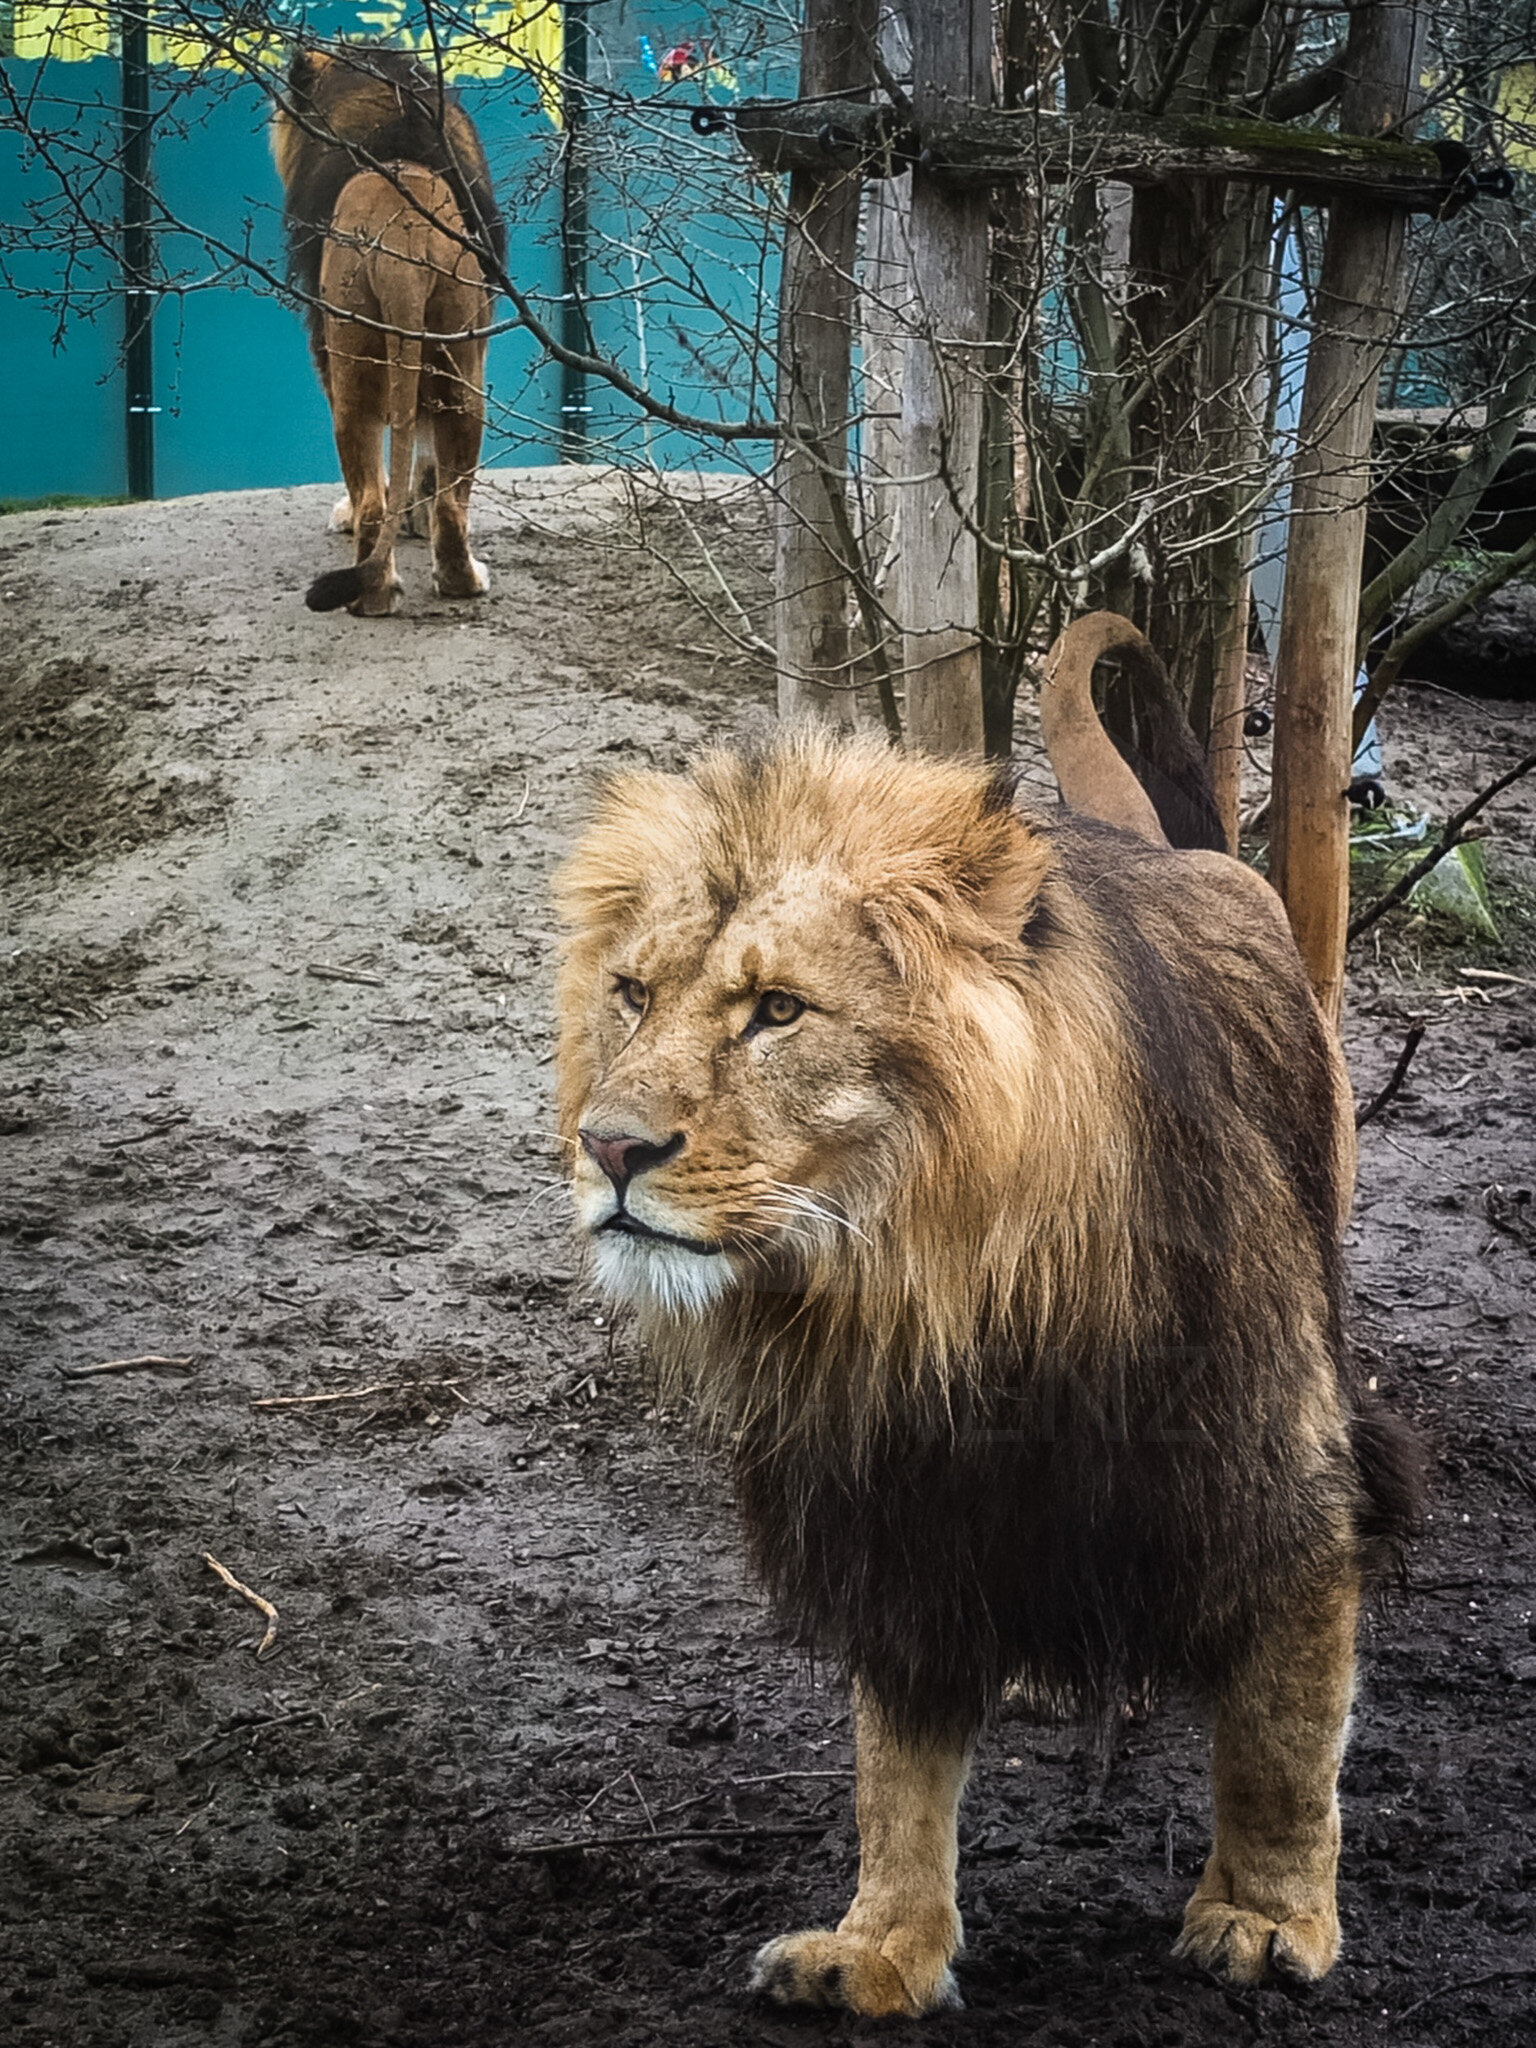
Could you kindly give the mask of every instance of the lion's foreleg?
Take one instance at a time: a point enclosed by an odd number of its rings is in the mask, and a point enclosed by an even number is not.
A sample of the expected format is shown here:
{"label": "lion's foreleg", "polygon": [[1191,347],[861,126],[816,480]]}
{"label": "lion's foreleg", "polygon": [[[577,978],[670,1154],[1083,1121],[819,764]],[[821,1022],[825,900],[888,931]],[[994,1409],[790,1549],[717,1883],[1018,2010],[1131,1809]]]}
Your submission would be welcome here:
{"label": "lion's foreleg", "polygon": [[1237,1674],[1218,1705],[1213,1748],[1214,1846],[1185,1916],[1177,1951],[1238,1981],[1255,1981],[1271,1968],[1302,1979],[1318,1979],[1330,1969],[1340,1949],[1334,1885],[1341,1836],[1336,1791],[1353,1688],[1359,1586],[1352,1575],[1304,1600]]}
{"label": "lion's foreleg", "polygon": [[758,1951],[752,1982],[780,2002],[844,2007],[869,2016],[922,2013],[959,2003],[949,1966],[963,1939],[955,1900],[958,1808],[970,1764],[969,1744],[908,1742],[892,1734],[869,1701],[857,1703],[857,1811],[861,1845],[859,1886],[854,1902],[836,1930],[809,1930],[777,1938]]}

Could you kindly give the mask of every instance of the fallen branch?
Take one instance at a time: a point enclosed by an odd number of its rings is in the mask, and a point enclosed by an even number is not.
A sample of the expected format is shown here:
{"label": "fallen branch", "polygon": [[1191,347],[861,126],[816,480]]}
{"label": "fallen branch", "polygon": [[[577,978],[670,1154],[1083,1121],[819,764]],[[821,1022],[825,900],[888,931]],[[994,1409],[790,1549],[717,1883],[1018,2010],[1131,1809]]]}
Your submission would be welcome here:
{"label": "fallen branch", "polygon": [[1536,752],[1532,752],[1480,793],[1448,820],[1438,843],[1410,867],[1389,890],[1349,922],[1346,940],[1351,943],[1390,909],[1406,898],[1416,884],[1463,841],[1466,826],[1502,791],[1536,768]]}
{"label": "fallen branch", "polygon": [[456,1390],[462,1382],[454,1380],[437,1382],[376,1383],[357,1389],[348,1389],[297,1396],[252,1399],[250,1406],[256,1409],[272,1409],[356,1400],[378,1394],[393,1392],[426,1392],[443,1389]]}
{"label": "fallen branch", "polygon": [[384,978],[373,974],[317,962],[307,963],[306,971],[310,977],[326,981],[349,983],[371,987],[381,988],[387,985]]}
{"label": "fallen branch", "polygon": [[255,1651],[258,1660],[264,1657],[275,1643],[278,1624],[278,1611],[275,1606],[236,1578],[229,1570],[208,1552],[202,1554],[204,1561],[221,1579],[227,1586],[236,1592],[263,1614],[267,1621],[267,1627]]}
{"label": "fallen branch", "polygon": [[743,1841],[774,1837],[802,1837],[826,1833],[828,1822],[721,1829],[682,1829],[642,1834],[633,1833],[580,1837],[567,1840],[533,1844],[509,1844],[508,1849],[511,1855],[539,1857],[574,1851],[616,1847],[647,1847],[659,1844],[693,1841]]}
{"label": "fallen branch", "polygon": [[1370,1122],[1384,1110],[1398,1093],[1410,1065],[1425,1034],[1425,1025],[1416,1022],[1410,1029],[1392,1073],[1385,1085],[1365,1108],[1356,1111],[1355,1126],[1357,1131]]}
{"label": "fallen branch", "polygon": [[66,1369],[64,1377],[71,1380],[82,1380],[101,1375],[141,1369],[168,1367],[184,1370],[193,1370],[195,1362],[193,1356],[169,1356],[157,1354],[146,1354],[137,1356],[109,1360],[90,1365]]}

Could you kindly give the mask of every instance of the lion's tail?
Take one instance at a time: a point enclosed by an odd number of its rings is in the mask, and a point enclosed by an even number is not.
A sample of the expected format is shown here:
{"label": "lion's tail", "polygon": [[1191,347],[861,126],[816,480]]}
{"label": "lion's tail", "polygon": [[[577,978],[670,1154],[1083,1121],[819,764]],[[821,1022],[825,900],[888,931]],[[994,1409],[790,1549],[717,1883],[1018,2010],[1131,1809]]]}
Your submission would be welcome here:
{"label": "lion's tail", "polygon": [[[1040,713],[1047,752],[1067,806],[1157,844],[1230,850],[1204,756],[1162,661],[1132,622],[1118,614],[1101,610],[1076,619],[1058,636],[1047,657],[1040,692]],[[1136,749],[1124,754],[1106,732],[1093,702],[1092,679],[1097,660],[1113,651],[1132,654],[1136,670]]]}
{"label": "lion's tail", "polygon": [[311,611],[328,612],[347,606],[382,589],[390,576],[395,542],[410,504],[415,449],[426,305],[430,287],[429,274],[412,265],[418,274],[404,278],[402,289],[381,300],[383,312],[392,329],[385,337],[390,438],[390,467],[385,515],[369,556],[348,568],[327,572],[316,579],[306,593],[305,604]]}
{"label": "lion's tail", "polygon": [[1362,1565],[1367,1582],[1402,1573],[1402,1547],[1420,1521],[1427,1480],[1425,1447],[1417,1432],[1402,1419],[1376,1406],[1357,1406],[1350,1418],[1351,1447],[1363,1498],[1358,1523]]}

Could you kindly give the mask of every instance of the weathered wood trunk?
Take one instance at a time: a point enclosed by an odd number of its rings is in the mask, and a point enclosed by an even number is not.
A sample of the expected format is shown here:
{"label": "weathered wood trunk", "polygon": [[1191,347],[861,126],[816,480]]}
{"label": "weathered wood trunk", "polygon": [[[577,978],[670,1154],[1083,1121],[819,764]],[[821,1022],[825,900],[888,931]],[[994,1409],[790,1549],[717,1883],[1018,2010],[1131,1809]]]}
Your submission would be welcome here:
{"label": "weathered wood trunk", "polygon": [[[1349,888],[1347,791],[1351,762],[1351,711],[1372,430],[1382,357],[1401,314],[1403,213],[1375,202],[1340,198],[1330,211],[1303,396],[1277,663],[1270,866],[1319,1001],[1334,1022],[1341,1016]],[[1353,16],[1346,66],[1351,76],[1341,106],[1341,123],[1354,130],[1381,130],[1404,119],[1416,102],[1421,24],[1413,0],[1364,7]]]}
{"label": "weathered wood trunk", "polygon": [[[988,202],[985,190],[954,190],[917,165],[912,172],[911,237],[917,328],[906,350],[902,421],[909,484],[902,497],[900,551],[892,583],[892,607],[905,628],[906,734],[909,745],[942,754],[981,754],[983,744],[976,518],[988,307]],[[910,0],[909,17],[913,46],[914,112],[919,122],[989,102],[992,82],[992,15],[986,0]]]}
{"label": "weathered wood trunk", "polygon": [[[860,481],[860,535],[869,571],[880,588],[894,544],[905,462],[901,412],[907,336],[913,319],[910,253],[910,184],[905,174],[866,184],[860,275],[861,376]],[[891,76],[904,77],[910,69],[910,40],[904,15],[885,11],[880,26],[880,53]]]}
{"label": "weathered wood trunk", "polygon": [[[855,266],[861,185],[858,176],[830,166],[830,173],[797,169],[790,182],[780,305],[779,416],[802,438],[785,441],[775,469],[775,635],[780,716],[813,716],[846,726],[854,720],[854,675],[845,543],[849,528],[846,496]],[[868,82],[876,0],[807,0],[802,47],[801,94],[817,96],[858,89]]]}

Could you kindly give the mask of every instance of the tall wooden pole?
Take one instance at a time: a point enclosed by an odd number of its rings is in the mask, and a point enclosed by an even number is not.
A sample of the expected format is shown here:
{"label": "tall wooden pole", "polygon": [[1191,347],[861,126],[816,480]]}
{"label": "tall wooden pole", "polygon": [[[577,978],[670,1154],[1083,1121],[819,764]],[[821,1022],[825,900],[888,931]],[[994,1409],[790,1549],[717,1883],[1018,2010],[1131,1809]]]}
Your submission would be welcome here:
{"label": "tall wooden pole", "polygon": [[[861,182],[857,174],[797,170],[791,175],[780,300],[779,417],[805,438],[785,442],[775,469],[775,634],[780,715],[853,724],[854,704],[848,585],[842,565],[848,522],[846,495],[854,292]],[[878,0],[806,0],[801,59],[801,98],[865,93],[869,79]],[[842,495],[841,520],[832,493]]]}
{"label": "tall wooden pole", "polygon": [[[902,492],[892,608],[905,627],[907,743],[940,754],[980,755],[983,745],[977,544],[974,531],[982,432],[988,304],[988,200],[986,192],[949,189],[917,163],[912,175],[911,221],[912,277],[918,327],[907,348],[902,411],[906,472],[913,480]],[[992,100],[993,26],[991,0],[908,0],[913,53],[914,113],[920,125]]]}
{"label": "tall wooden pole", "polygon": [[[1382,359],[1402,312],[1403,213],[1376,202],[1339,197],[1330,210],[1301,410],[1277,665],[1270,874],[1283,900],[1311,981],[1326,1014],[1337,1024],[1342,1010],[1349,879],[1347,786],[1350,780],[1352,691],[1372,433]],[[1376,134],[1408,117],[1417,99],[1421,27],[1417,0],[1377,0],[1353,13],[1345,66],[1350,76],[1338,110],[1342,130]]]}

